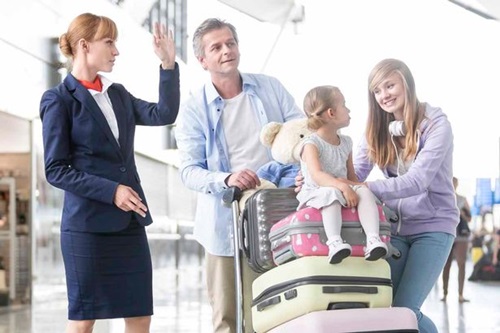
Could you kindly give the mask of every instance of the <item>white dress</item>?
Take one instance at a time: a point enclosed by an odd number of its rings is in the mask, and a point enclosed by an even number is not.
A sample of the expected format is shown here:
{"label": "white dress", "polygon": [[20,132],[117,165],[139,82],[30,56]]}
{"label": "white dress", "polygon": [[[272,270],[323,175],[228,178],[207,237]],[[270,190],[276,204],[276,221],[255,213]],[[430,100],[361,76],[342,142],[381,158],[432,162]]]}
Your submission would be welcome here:
{"label": "white dress", "polygon": [[[331,144],[321,139],[315,132],[303,141],[302,148],[307,144],[312,144],[316,146],[319,152],[319,157],[322,168],[322,170],[338,178],[347,178],[347,161],[352,149],[352,139],[348,136],[339,134],[340,142],[338,146]],[[316,184],[309,173],[306,164],[301,159],[301,169],[304,179],[304,183],[301,190],[297,196],[299,203],[298,209],[306,207],[312,207],[320,209],[331,204],[335,201],[339,201],[342,205],[346,206],[346,201],[341,191],[332,187],[321,187]]]}

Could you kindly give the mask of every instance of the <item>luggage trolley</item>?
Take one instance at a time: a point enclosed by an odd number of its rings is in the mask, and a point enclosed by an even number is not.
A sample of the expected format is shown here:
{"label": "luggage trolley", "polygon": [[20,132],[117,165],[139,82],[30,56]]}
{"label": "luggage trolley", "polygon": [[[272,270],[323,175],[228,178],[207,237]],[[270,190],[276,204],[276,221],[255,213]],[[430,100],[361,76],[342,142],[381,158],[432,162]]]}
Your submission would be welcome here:
{"label": "luggage trolley", "polygon": [[[232,208],[234,258],[235,262],[236,314],[236,328],[238,333],[243,332],[243,295],[242,264],[241,255],[245,255],[251,268],[256,272],[263,273],[277,266],[273,260],[269,235],[270,228],[280,220],[295,212],[297,207],[296,194],[293,188],[263,189],[252,194],[246,202],[244,210],[240,212],[239,201],[243,192],[236,187],[230,187],[224,194],[222,200],[225,205]],[[384,205],[384,214],[389,222],[398,222],[398,216]],[[401,254],[394,248],[389,254],[398,259]]]}
{"label": "luggage trolley", "polygon": [[[224,194],[222,200],[224,204],[232,209],[233,229],[233,238],[235,266],[235,278],[237,310],[237,323],[236,321],[237,333],[242,332],[243,326],[243,287],[242,277],[241,254],[246,257],[252,270],[259,273],[263,273],[271,269],[277,265],[273,261],[268,234],[270,229],[276,222],[295,211],[297,207],[294,190],[290,188],[264,189],[258,190],[250,196],[246,202],[244,211],[240,213],[239,202],[243,192],[237,187],[230,187]],[[258,220],[258,223],[250,223],[256,220]]]}
{"label": "luggage trolley", "polygon": [[233,239],[235,267],[235,277],[236,299],[236,333],[243,333],[243,297],[241,261],[240,254],[240,240],[238,223],[239,225],[239,207],[238,203],[241,196],[241,190],[236,187],[230,187],[224,194],[222,200],[226,206],[230,206],[232,210],[233,230]]}

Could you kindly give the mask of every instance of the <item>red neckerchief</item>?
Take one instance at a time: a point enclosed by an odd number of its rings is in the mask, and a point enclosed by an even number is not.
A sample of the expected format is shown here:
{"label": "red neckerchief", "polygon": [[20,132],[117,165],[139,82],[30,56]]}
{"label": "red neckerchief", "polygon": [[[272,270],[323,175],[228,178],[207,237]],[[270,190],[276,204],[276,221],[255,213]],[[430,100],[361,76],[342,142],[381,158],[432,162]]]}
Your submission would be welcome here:
{"label": "red neckerchief", "polygon": [[102,92],[102,84],[101,80],[99,76],[96,76],[95,80],[93,82],[82,80],[77,80],[87,89],[91,89],[97,91]]}

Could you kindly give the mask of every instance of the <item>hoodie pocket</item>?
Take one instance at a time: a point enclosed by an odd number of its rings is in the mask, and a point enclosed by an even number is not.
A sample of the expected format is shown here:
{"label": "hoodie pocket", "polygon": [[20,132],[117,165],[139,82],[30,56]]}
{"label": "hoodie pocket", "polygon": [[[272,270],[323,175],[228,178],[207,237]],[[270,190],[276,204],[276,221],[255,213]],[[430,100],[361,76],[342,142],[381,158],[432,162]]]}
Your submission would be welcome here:
{"label": "hoodie pocket", "polygon": [[426,192],[416,196],[401,199],[400,213],[404,219],[421,220],[426,220],[431,219],[435,217],[437,211],[430,201],[427,190]]}

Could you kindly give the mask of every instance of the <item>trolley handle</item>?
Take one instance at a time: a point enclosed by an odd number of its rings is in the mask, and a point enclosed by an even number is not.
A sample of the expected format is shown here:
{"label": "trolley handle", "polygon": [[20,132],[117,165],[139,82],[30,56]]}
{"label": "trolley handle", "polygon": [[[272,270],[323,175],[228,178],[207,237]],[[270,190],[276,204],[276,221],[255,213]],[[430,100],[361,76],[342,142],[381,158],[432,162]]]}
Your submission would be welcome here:
{"label": "trolley handle", "polygon": [[[238,223],[239,227],[234,232],[239,234],[234,236],[237,237],[238,249],[241,249],[246,257],[249,258],[249,250],[244,241],[246,224],[246,209],[242,212],[238,212],[234,215],[238,217]],[[233,209],[237,209],[238,205],[232,206],[233,202],[237,202],[241,199],[243,191],[236,186],[232,186],[227,189],[223,194],[222,201],[226,207],[232,207]]]}
{"label": "trolley handle", "polygon": [[223,194],[222,201],[225,206],[231,206],[233,218],[233,235],[234,257],[235,283],[236,299],[236,333],[243,333],[244,324],[243,323],[243,288],[242,273],[240,253],[239,246],[240,248],[240,239],[238,231],[239,209],[238,202],[241,197],[241,190],[237,187],[234,186],[227,189]]}
{"label": "trolley handle", "polygon": [[227,206],[231,206],[232,202],[235,201],[239,201],[242,195],[242,191],[237,187],[236,186],[232,186],[227,189],[224,193],[222,199],[223,203]]}

